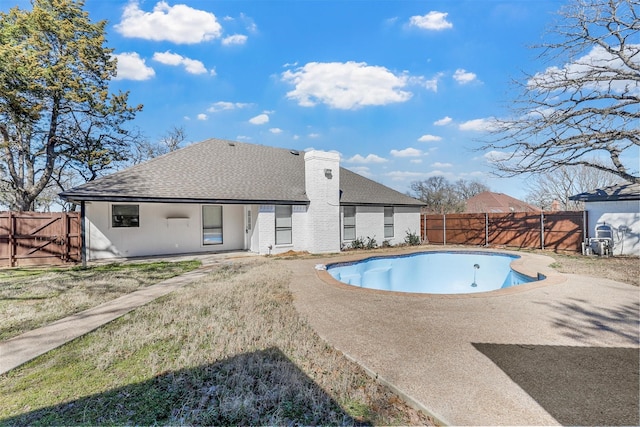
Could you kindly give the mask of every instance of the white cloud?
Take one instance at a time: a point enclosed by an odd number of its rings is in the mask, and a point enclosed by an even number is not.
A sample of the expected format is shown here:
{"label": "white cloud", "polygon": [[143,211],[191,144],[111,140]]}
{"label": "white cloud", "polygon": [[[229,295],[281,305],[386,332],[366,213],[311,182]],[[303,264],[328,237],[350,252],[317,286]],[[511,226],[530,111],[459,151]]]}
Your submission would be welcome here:
{"label": "white cloud", "polygon": [[494,150],[488,152],[483,155],[484,158],[491,163],[493,163],[507,161],[513,158],[513,153],[507,152],[503,152]]}
{"label": "white cloud", "polygon": [[249,122],[252,124],[256,125],[260,125],[265,124],[269,122],[269,117],[268,115],[263,113],[250,119]]}
{"label": "white cloud", "polygon": [[197,119],[203,121],[207,120],[208,118],[207,114],[201,113],[197,115]]}
{"label": "white cloud", "polygon": [[256,33],[258,32],[258,28],[253,19],[243,13],[240,14],[240,19],[245,26],[246,30],[251,33]]}
{"label": "white cloud", "polygon": [[363,166],[352,166],[347,168],[353,172],[366,177],[372,177],[373,175],[371,172],[369,167]]}
{"label": "white cloud", "polygon": [[421,159],[412,159],[411,158],[410,163],[419,164],[420,164],[424,161]]}
{"label": "white cloud", "polygon": [[457,69],[453,75],[454,80],[455,80],[460,84],[464,85],[476,80],[477,77],[475,73],[469,72],[463,69]]}
{"label": "white cloud", "polygon": [[207,111],[212,113],[229,110],[239,109],[246,108],[252,105],[248,103],[239,103],[220,101],[211,105],[207,110]]}
{"label": "white cloud", "polygon": [[390,154],[395,157],[418,157],[423,155],[423,152],[421,150],[410,147],[407,148],[402,150],[395,150],[395,149],[390,151]]}
{"label": "white cloud", "polygon": [[225,37],[222,41],[221,40],[222,45],[226,46],[237,45],[244,45],[246,42],[248,38],[246,35],[235,34],[233,35]]}
{"label": "white cloud", "polygon": [[434,125],[439,126],[444,126],[452,122],[452,118],[448,116],[445,116],[444,118],[437,120],[433,123]]}
{"label": "white cloud", "polygon": [[459,130],[466,131],[490,131],[495,129],[495,120],[492,118],[482,118],[478,119],[475,119],[464,122],[459,125]]}
{"label": "white cloud", "polygon": [[283,130],[279,128],[270,128],[269,131],[274,134],[279,134],[283,132]]}
{"label": "white cloud", "polygon": [[437,73],[433,78],[428,79],[423,76],[415,76],[409,77],[408,81],[409,83],[424,87],[425,89],[430,90],[434,92],[438,92],[438,85],[440,80],[444,74],[442,73]]}
{"label": "white cloud", "polygon": [[414,16],[410,17],[410,25],[423,29],[429,30],[433,30],[437,31],[442,30],[449,29],[453,27],[452,23],[446,20],[448,13],[435,11],[431,11],[425,15],[421,16]]}
{"label": "white cloud", "polygon": [[345,161],[348,163],[366,164],[373,163],[382,163],[387,162],[387,159],[381,157],[374,154],[369,154],[365,157],[359,154],[357,154]]}
{"label": "white cloud", "polygon": [[135,52],[124,52],[124,53],[112,55],[117,59],[117,75],[113,80],[147,80],[155,76],[155,72],[153,68],[147,66],[144,59],[140,58],[139,54]]}
{"label": "white cloud", "polygon": [[[616,78],[621,71],[631,76],[638,73],[622,62],[619,56],[615,56],[600,46],[595,46],[585,55],[570,63],[566,64],[561,68],[555,66],[547,68],[544,72],[536,73],[528,82],[529,88],[556,91],[563,91],[568,87],[575,89],[579,87],[585,87],[605,91],[640,93],[640,83],[635,79],[630,78],[625,80]],[[625,44],[624,53],[628,58],[632,58],[640,53],[640,44],[630,44]]]}
{"label": "white cloud", "polygon": [[140,9],[138,1],[132,1],[125,6],[120,24],[115,25],[115,29],[124,36],[157,41],[168,41],[179,44],[192,44],[219,38],[222,32],[222,28],[214,14],[206,11],[195,9],[183,4],[171,6],[165,1],[159,1],[155,6],[152,12],[146,12]]}
{"label": "white cloud", "polygon": [[429,166],[436,168],[449,168],[453,167],[453,164],[449,163],[446,163],[436,162],[432,164]]}
{"label": "white cloud", "polygon": [[414,180],[417,179],[424,178],[428,176],[428,174],[424,172],[397,171],[392,171],[385,174],[387,176],[391,178],[392,180],[397,181],[412,179]]}
{"label": "white cloud", "polygon": [[196,60],[184,57],[178,54],[167,51],[162,53],[160,52],[155,52],[153,56],[153,60],[162,63],[166,65],[177,66],[183,66],[186,71],[191,74],[202,74],[207,73],[207,69],[201,61]]}
{"label": "white cloud", "polygon": [[318,133],[312,133],[308,134],[308,137],[311,138],[319,138],[320,136],[320,134]]}
{"label": "white cloud", "polygon": [[425,134],[418,138],[418,141],[421,142],[434,142],[441,141],[443,137],[427,134]]}
{"label": "white cloud", "polygon": [[311,107],[319,103],[323,103],[333,108],[342,109],[356,109],[364,106],[383,105],[393,103],[404,102],[411,98],[412,93],[402,89],[408,84],[408,77],[404,74],[396,75],[384,67],[367,65],[366,63],[349,61],[345,63],[334,62],[330,63],[310,62],[294,71],[288,70],[282,74],[282,80],[295,85],[295,89],[287,93],[287,97],[297,101],[300,106]]}

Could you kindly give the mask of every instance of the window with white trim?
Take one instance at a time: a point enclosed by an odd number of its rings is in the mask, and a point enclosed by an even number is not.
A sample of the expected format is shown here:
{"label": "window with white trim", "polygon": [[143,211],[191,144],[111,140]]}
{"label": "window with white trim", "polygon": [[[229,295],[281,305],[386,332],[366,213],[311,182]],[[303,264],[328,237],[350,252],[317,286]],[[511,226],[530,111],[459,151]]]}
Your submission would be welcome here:
{"label": "window with white trim", "polygon": [[202,205],[202,220],[203,242],[204,245],[212,245],[223,244],[223,219],[222,206],[218,205]]}
{"label": "window with white trim", "polygon": [[275,230],[276,236],[275,241],[276,245],[291,244],[292,242],[292,206],[288,205],[276,205],[275,210]]}
{"label": "window with white trim", "polygon": [[384,207],[384,237],[389,238],[394,237],[394,207]]}
{"label": "window with white trim", "polygon": [[356,240],[356,206],[343,206],[343,240]]}

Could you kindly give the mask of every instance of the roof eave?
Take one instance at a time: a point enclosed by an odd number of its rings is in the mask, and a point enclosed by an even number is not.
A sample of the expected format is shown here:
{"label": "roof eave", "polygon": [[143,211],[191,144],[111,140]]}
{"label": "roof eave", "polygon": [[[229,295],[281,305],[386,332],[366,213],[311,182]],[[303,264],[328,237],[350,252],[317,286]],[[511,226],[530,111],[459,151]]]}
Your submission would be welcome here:
{"label": "roof eave", "polygon": [[59,193],[61,198],[71,202],[115,202],[138,203],[168,203],[175,204],[179,203],[216,204],[274,204],[301,205],[308,205],[310,200],[300,199],[289,200],[277,199],[230,199],[208,198],[188,198],[166,197],[148,197],[130,196],[108,195],[88,195],[68,193]]}

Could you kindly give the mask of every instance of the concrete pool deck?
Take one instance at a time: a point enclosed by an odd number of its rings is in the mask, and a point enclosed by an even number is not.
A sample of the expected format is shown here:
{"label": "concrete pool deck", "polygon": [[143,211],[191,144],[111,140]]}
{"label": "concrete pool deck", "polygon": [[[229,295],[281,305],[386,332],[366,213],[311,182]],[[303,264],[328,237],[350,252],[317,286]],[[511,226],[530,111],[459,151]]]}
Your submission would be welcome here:
{"label": "concrete pool deck", "polygon": [[[415,407],[429,413],[442,423],[452,425],[638,425],[638,374],[640,289],[634,286],[604,279],[558,273],[548,266],[554,259],[543,255],[506,251],[498,251],[521,255],[514,268],[531,276],[538,272],[548,276],[546,280],[489,293],[464,295],[423,295],[373,291],[340,284],[314,266],[371,257],[372,253],[348,254],[332,257],[284,261],[293,273],[291,287],[297,309],[323,338],[391,387]],[[390,254],[425,250],[420,248]]]}

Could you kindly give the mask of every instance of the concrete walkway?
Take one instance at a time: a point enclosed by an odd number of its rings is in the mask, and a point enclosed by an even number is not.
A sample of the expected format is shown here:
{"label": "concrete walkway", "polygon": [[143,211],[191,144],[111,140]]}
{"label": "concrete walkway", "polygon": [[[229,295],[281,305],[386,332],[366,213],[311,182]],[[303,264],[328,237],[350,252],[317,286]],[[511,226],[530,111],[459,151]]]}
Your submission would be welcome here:
{"label": "concrete walkway", "polygon": [[340,284],[325,273],[314,269],[315,264],[345,261],[345,257],[288,262],[287,266],[294,272],[291,286],[297,308],[323,338],[382,381],[387,383],[415,407],[429,413],[445,425],[638,425],[638,373],[640,292],[637,287],[608,280],[557,273],[547,266],[554,260],[546,256],[519,254],[518,268],[528,274],[540,272],[548,276],[548,280],[489,293],[469,295],[420,295],[373,291]]}
{"label": "concrete walkway", "polygon": [[[203,267],[138,290],[84,311],[0,343],[0,374],[5,373],[41,355],[116,319],[140,306],[148,303],[206,275],[218,264],[228,259],[254,255],[245,252],[235,253],[213,254],[166,258],[176,262],[182,259],[200,259]],[[143,258],[117,261],[141,262]],[[153,257],[156,262],[165,258],[160,257]]]}

